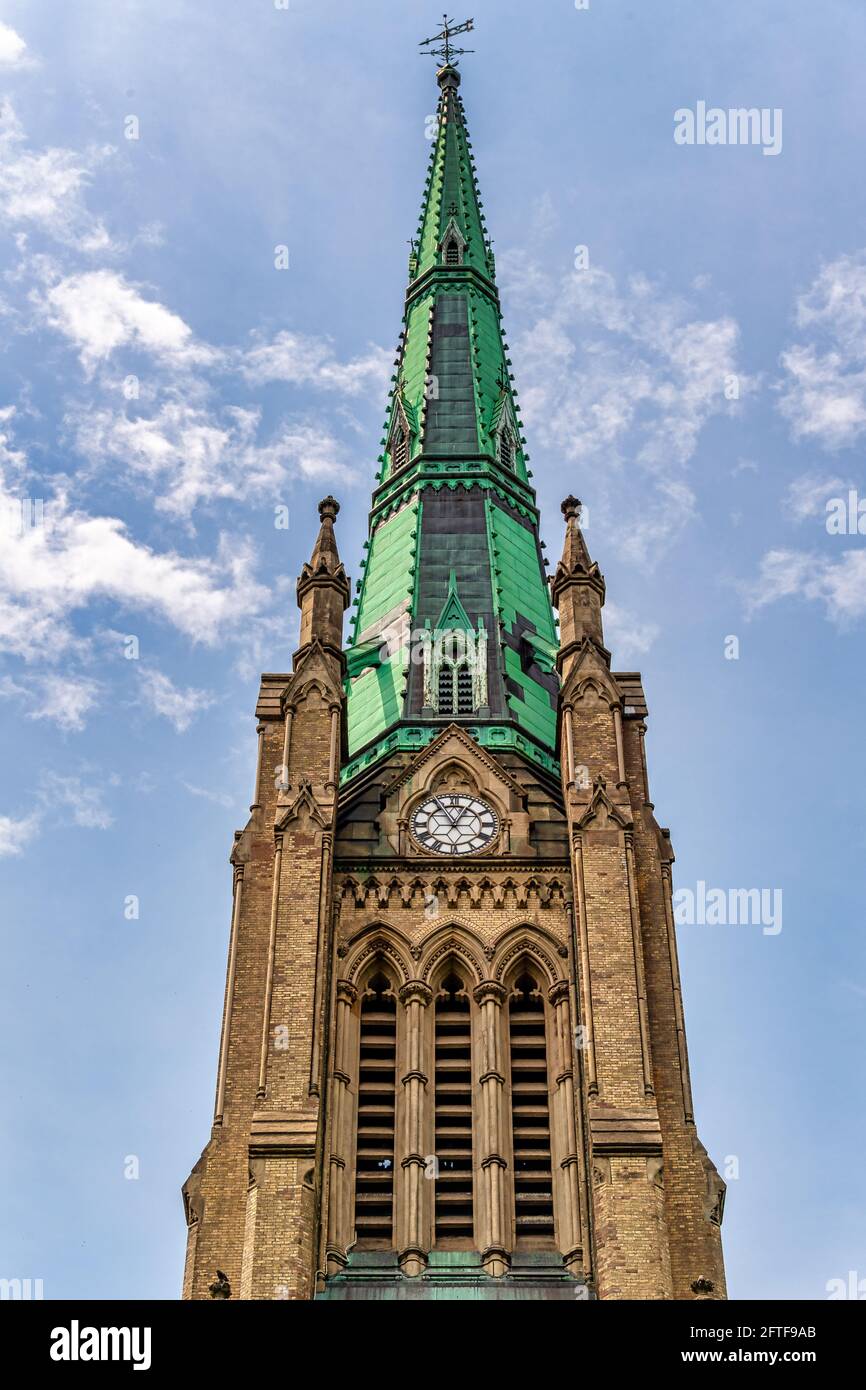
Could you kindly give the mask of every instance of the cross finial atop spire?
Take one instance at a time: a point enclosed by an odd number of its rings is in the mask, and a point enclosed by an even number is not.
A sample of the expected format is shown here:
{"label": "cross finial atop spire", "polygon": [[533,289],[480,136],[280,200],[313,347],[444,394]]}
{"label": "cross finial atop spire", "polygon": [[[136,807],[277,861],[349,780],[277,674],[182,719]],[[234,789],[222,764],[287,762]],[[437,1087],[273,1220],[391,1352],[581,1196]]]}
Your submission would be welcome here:
{"label": "cross finial atop spire", "polygon": [[453,57],[468,52],[475,52],[472,50],[452,47],[451,39],[458,34],[474,30],[474,20],[470,19],[460,25],[456,25],[444,14],[443,19],[443,28],[441,32],[421,42],[420,47],[428,50],[428,56],[434,56],[442,59],[446,67],[451,65]]}

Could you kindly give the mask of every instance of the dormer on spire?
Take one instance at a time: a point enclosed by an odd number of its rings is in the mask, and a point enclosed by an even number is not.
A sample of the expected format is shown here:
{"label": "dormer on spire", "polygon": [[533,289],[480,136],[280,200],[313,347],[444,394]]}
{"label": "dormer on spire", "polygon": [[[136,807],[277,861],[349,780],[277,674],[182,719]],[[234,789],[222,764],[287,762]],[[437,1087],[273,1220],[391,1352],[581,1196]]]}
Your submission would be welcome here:
{"label": "dormer on spire", "polygon": [[441,263],[447,267],[457,267],[463,264],[466,245],[466,240],[456,219],[456,205],[452,204],[452,209],[449,220],[439,244]]}
{"label": "dormer on spire", "polygon": [[562,502],[562,511],[566,521],[566,530],[562,555],[551,585],[552,599],[559,612],[560,626],[560,650],[558,660],[559,670],[564,677],[570,664],[569,658],[575,654],[585,638],[589,639],[604,653],[601,611],[605,600],[605,584],[597,563],[592,561],[580,526],[581,503],[575,496],[569,496]]}

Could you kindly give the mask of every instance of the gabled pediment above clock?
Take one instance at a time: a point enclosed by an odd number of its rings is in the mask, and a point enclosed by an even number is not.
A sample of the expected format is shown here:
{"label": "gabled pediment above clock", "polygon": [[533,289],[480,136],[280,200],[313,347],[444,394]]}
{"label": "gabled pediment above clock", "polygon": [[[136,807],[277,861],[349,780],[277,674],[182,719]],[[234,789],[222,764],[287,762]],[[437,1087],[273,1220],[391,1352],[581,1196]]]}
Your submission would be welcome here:
{"label": "gabled pediment above clock", "polygon": [[450,725],[435,739],[416,755],[410,763],[385,789],[386,802],[396,797],[401,803],[422,791],[434,791],[443,785],[453,785],[454,789],[459,789],[461,773],[465,774],[467,786],[479,791],[485,788],[496,796],[504,807],[521,808],[526,796],[525,790],[494,758],[490,756],[459,725]]}

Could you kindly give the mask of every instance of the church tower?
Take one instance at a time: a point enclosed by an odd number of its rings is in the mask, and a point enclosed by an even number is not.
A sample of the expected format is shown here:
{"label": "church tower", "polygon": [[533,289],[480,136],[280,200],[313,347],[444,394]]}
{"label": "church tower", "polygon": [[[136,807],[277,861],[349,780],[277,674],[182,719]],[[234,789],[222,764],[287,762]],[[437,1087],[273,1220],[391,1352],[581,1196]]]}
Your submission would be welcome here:
{"label": "church tower", "polygon": [[644,749],[647,709],[639,673],[613,671],[601,626],[606,584],[581,535],[579,501],[566,498],[563,554],[549,579],[497,287],[456,68],[446,58],[421,217],[411,248],[404,318],[355,602],[334,538],[338,503],[321,502],[319,535],[297,584],[301,636],[291,672],[262,676],[254,805],[232,851],[234,894],[212,1137],[183,1189],[189,1235],[183,1297],[261,1299],[685,1299],[726,1297],[720,1231],[725,1187],[696,1135],[672,907],[670,834],[654,818]]}

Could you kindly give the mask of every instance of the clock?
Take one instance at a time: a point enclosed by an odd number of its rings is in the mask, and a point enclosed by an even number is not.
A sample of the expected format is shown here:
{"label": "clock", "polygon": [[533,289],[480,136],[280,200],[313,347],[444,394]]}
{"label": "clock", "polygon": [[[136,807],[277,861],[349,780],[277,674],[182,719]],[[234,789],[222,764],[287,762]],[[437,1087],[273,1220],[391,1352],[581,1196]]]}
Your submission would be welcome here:
{"label": "clock", "polygon": [[499,827],[497,814],[483,799],[470,794],[449,792],[427,798],[413,813],[411,819],[412,832],[421,846],[430,851],[442,855],[466,855],[481,852],[495,840]]}

